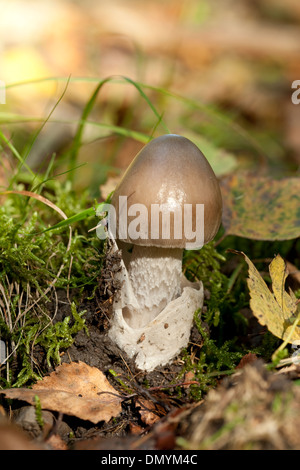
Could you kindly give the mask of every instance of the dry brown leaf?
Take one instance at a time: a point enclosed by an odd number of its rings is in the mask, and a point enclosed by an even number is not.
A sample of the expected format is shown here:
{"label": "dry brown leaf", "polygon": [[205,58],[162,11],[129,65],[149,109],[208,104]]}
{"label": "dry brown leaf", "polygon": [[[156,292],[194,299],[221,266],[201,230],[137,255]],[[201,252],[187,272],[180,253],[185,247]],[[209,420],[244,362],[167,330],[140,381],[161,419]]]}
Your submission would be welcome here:
{"label": "dry brown leaf", "polygon": [[248,353],[242,357],[239,363],[236,367],[236,369],[241,369],[247,365],[252,363],[256,361],[258,359],[256,355],[250,352],[251,353]]}
{"label": "dry brown leaf", "polygon": [[146,425],[151,426],[155,423],[161,419],[161,416],[166,414],[165,410],[158,404],[153,403],[152,401],[141,398],[139,398],[138,401],[138,406],[140,406],[139,412],[141,416],[141,419]]}
{"label": "dry brown leaf", "polygon": [[35,405],[37,396],[39,397],[42,409],[46,409],[77,417],[84,420],[88,420],[96,424],[100,421],[108,422],[112,417],[116,417],[121,411],[121,399],[117,394],[116,390],[111,386],[105,376],[99,369],[89,366],[83,362],[72,362],[68,364],[62,364],[53,372],[34,385],[31,389],[22,388],[16,389],[13,388],[0,391],[8,398],[23,400]]}
{"label": "dry brown leaf", "polygon": [[67,445],[59,435],[55,434],[53,434],[47,439],[46,443],[54,450],[68,450],[68,446]]}

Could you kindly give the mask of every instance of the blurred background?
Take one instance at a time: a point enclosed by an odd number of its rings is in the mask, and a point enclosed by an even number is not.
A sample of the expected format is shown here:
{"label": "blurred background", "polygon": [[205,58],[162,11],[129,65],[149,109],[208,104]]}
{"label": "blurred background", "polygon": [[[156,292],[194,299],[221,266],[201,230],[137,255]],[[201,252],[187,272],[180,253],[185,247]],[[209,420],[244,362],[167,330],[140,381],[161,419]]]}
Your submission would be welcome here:
{"label": "blurred background", "polygon": [[[298,173],[300,160],[300,107],[291,102],[292,82],[300,78],[300,0],[159,0],[138,1],[134,0],[87,1],[55,0],[0,0],[0,80],[5,83],[6,104],[0,104],[0,125],[7,144],[2,138],[1,187],[7,187],[6,172],[16,162],[7,143],[12,142],[15,149],[34,171],[44,171],[50,161],[54,162],[51,169],[54,176],[68,170],[77,188],[89,187],[93,196],[99,197],[101,184],[108,183],[108,189],[103,189],[103,196],[149,137],[169,132],[182,134],[194,140],[207,156],[218,176],[222,177],[241,168],[263,174],[286,175]],[[79,136],[77,131],[85,119]]]}

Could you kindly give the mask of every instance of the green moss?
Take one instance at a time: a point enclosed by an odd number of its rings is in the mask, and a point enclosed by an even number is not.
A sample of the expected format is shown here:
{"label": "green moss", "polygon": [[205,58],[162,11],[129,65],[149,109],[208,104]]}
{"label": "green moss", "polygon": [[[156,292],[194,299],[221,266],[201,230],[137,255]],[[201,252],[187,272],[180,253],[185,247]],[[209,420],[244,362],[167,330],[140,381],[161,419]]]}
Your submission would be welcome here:
{"label": "green moss", "polygon": [[245,297],[242,292],[245,286],[240,286],[237,281],[241,273],[242,264],[238,265],[229,278],[222,272],[222,268],[226,261],[225,254],[219,252],[212,242],[196,252],[186,252],[184,256],[184,270],[187,277],[190,281],[201,280],[207,293],[204,302],[204,307],[201,312],[195,312],[194,321],[202,339],[200,345],[193,345],[184,352],[184,365],[181,376],[182,378],[187,371],[192,371],[194,375],[194,380],[199,383],[190,386],[190,395],[193,400],[200,400],[208,390],[216,385],[217,381],[221,376],[232,373],[243,355],[248,352],[243,350],[237,343],[237,338],[239,331],[245,331],[247,324],[245,318],[240,314],[240,310],[245,304]]}
{"label": "green moss", "polygon": [[[51,366],[51,360],[56,364],[60,363],[60,354],[61,350],[66,349],[73,343],[73,338],[80,330],[84,329],[88,335],[88,333],[83,316],[86,311],[85,310],[77,314],[75,303],[72,303],[71,308],[72,315],[74,320],[72,326],[70,323],[70,316],[65,317],[63,321],[47,326],[43,332],[39,335],[35,341],[35,344],[40,344],[47,352],[47,363],[50,368]],[[31,330],[31,334],[27,336],[25,343],[26,345],[26,351],[29,355],[31,344],[35,335],[33,336]],[[27,338],[31,338],[30,343]]]}
{"label": "green moss", "polygon": [[56,323],[49,323],[45,316],[41,319],[31,319],[22,329],[18,337],[19,340],[18,353],[22,360],[22,366],[20,371],[17,376],[14,387],[20,387],[30,381],[35,381],[41,378],[40,374],[36,373],[34,369],[31,357],[31,353],[35,347],[39,345],[43,350],[46,356],[46,360],[49,368],[58,364],[61,362],[60,353],[70,347],[74,340],[76,333],[83,329],[88,333],[83,316],[85,311],[78,313],[73,302],[71,306],[72,318],[72,324],[70,316],[65,317],[64,320]]}
{"label": "green moss", "polygon": [[36,420],[41,429],[43,429],[44,425],[44,422],[42,412],[42,408],[40,400],[38,396],[36,394],[34,398],[35,402],[35,412]]}
{"label": "green moss", "polygon": [[[70,315],[60,322],[53,322],[51,316],[58,289],[73,291],[78,297],[84,289],[92,297],[101,268],[101,260],[104,255],[104,247],[94,234],[88,232],[90,227],[96,225],[96,220],[87,219],[78,224],[73,224],[71,236],[68,227],[45,231],[62,218],[55,210],[40,201],[20,194],[5,195],[0,211],[1,222],[0,227],[0,337],[6,344],[9,358],[6,364],[5,383],[9,386],[20,386],[31,380],[36,380],[41,374],[33,358],[33,350],[37,345],[45,351],[48,366],[59,363],[60,352],[68,347],[72,343],[74,335],[81,329],[85,327],[83,313],[77,313],[75,302],[70,307]],[[72,191],[70,184],[50,181],[42,195],[70,216],[84,210],[89,202],[87,196],[84,192],[79,196]],[[23,184],[17,184],[17,190],[24,190]],[[2,366],[0,376],[4,375]]]}
{"label": "green moss", "polygon": [[203,316],[206,322],[214,324],[214,326],[218,326],[220,315],[220,305],[227,294],[228,284],[228,279],[221,271],[220,263],[225,261],[225,257],[217,251],[213,243],[213,241],[197,251],[185,251],[183,259],[183,264],[184,272],[187,278],[192,281],[201,280],[204,286],[209,292],[209,297],[206,303],[207,309]]}
{"label": "green moss", "polygon": [[218,378],[224,375],[231,374],[243,355],[243,352],[236,351],[232,341],[226,341],[221,346],[217,346],[216,341],[211,338],[208,333],[199,317],[198,312],[196,312],[194,320],[199,331],[203,339],[203,343],[197,356],[193,357],[186,351],[184,358],[185,365],[182,371],[182,377],[187,371],[192,371],[194,375],[194,380],[199,383],[190,385],[190,395],[192,399],[197,401],[203,398],[203,395],[207,393],[208,390],[216,385]]}

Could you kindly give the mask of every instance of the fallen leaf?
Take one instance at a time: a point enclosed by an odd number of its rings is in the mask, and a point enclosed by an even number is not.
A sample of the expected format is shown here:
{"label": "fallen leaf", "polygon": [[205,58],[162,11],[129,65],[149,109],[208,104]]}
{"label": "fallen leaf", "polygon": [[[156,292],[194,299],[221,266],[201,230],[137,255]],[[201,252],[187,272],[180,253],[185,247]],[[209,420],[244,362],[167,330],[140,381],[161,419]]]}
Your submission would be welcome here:
{"label": "fallen leaf", "polygon": [[68,450],[67,444],[65,443],[59,435],[55,434],[52,434],[46,441],[47,445],[48,445],[54,450]]}
{"label": "fallen leaf", "polygon": [[252,363],[256,361],[258,359],[256,355],[250,352],[251,353],[248,353],[242,357],[239,363],[236,367],[236,369],[241,369],[247,365]]}
{"label": "fallen leaf", "polygon": [[131,422],[129,424],[129,431],[131,435],[141,435],[144,431],[144,429],[139,425],[135,423]]}
{"label": "fallen leaf", "polygon": [[286,240],[296,238],[300,236],[300,178],[294,177],[277,180],[264,177],[255,177],[245,174],[235,174],[223,180],[221,183],[223,202],[224,206],[223,211],[223,224],[227,235],[234,235],[257,240]]}
{"label": "fallen leaf", "polygon": [[286,268],[286,264],[280,255],[277,255],[270,264],[269,269],[272,282],[272,293],[251,260],[242,252],[235,252],[244,256],[249,268],[249,275],[247,282],[250,293],[250,306],[253,313],[261,325],[267,326],[268,330],[274,335],[289,343],[300,344],[300,325],[296,323],[299,316],[297,309],[297,300],[292,290],[288,293],[285,289],[285,282],[288,274]]}
{"label": "fallen leaf", "polygon": [[160,420],[161,419],[161,415],[165,415],[166,414],[164,409],[159,405],[154,404],[153,402],[142,398],[138,398],[138,404],[140,407],[139,412],[141,416],[141,419],[146,425],[151,426],[156,422]]}
{"label": "fallen leaf", "polygon": [[121,411],[121,399],[117,394],[116,390],[111,386],[105,376],[99,369],[89,366],[83,362],[72,362],[68,364],[62,364],[53,372],[38,382],[30,389],[22,388],[1,390],[0,393],[4,394],[7,398],[23,400],[35,405],[37,396],[38,396],[42,409],[46,409],[77,417],[84,420],[89,420],[95,424],[101,421],[107,422],[113,417],[118,416]]}

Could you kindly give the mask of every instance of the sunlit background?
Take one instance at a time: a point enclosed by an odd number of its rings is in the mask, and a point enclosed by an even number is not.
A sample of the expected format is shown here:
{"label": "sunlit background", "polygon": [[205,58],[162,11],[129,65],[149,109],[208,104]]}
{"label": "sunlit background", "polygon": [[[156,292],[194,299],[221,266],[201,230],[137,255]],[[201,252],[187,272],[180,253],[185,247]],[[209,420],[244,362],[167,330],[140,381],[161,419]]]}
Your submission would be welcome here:
{"label": "sunlit background", "polygon": [[[5,83],[6,104],[0,104],[0,119],[3,133],[36,172],[46,166],[51,158],[73,173],[75,184],[82,187],[90,186],[92,194],[98,196],[100,184],[118,175],[129,163],[149,137],[168,132],[184,134],[200,145],[219,177],[236,168],[249,168],[255,171],[288,174],[298,171],[300,159],[300,107],[291,102],[292,82],[300,77],[300,4],[298,0],[242,0],[238,2],[231,0],[152,0],[145,2],[135,0],[39,1],[2,1],[0,16],[0,80]],[[88,104],[88,123],[84,127],[76,157],[70,160],[74,136]],[[1,186],[6,187],[5,168],[14,162],[1,162]],[[100,81],[108,79],[99,89],[93,102],[91,98]]]}

